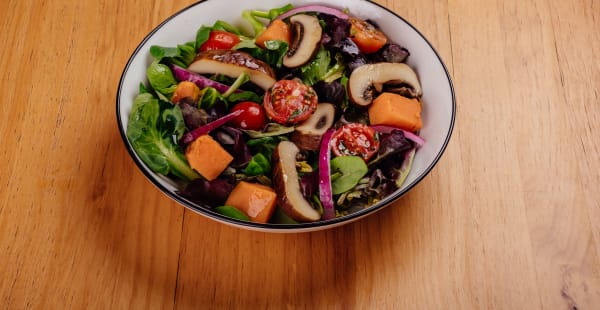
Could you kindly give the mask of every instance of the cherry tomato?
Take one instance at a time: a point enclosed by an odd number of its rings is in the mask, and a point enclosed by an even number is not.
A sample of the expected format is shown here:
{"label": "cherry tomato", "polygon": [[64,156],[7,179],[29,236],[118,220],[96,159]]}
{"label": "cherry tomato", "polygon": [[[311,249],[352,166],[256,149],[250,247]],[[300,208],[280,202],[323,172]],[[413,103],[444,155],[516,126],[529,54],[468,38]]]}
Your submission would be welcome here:
{"label": "cherry tomato", "polygon": [[350,33],[350,37],[358,47],[363,53],[368,54],[373,53],[377,51],[387,43],[387,38],[383,32],[376,28],[371,24],[361,19],[355,18],[350,18],[351,26]]}
{"label": "cherry tomato", "polygon": [[351,123],[342,126],[335,131],[332,137],[331,144],[333,152],[337,156],[353,155],[362,157],[367,162],[379,149],[379,140],[375,130],[371,127],[360,123]]}
{"label": "cherry tomato", "polygon": [[234,126],[238,128],[252,130],[259,130],[263,129],[266,124],[266,116],[264,110],[261,105],[257,103],[249,101],[237,103],[231,110],[231,112],[239,110],[243,111],[241,114],[229,122]]}
{"label": "cherry tomato", "polygon": [[229,50],[233,48],[233,47],[240,42],[240,38],[236,35],[232,33],[224,31],[218,30],[214,30],[210,32],[208,40],[202,44],[199,50],[201,51],[214,50]]}
{"label": "cherry tomato", "polygon": [[279,80],[265,93],[263,105],[269,118],[280,124],[287,125],[292,125],[303,121],[309,118],[313,114],[317,107],[318,101],[317,95],[313,88],[296,80]]}

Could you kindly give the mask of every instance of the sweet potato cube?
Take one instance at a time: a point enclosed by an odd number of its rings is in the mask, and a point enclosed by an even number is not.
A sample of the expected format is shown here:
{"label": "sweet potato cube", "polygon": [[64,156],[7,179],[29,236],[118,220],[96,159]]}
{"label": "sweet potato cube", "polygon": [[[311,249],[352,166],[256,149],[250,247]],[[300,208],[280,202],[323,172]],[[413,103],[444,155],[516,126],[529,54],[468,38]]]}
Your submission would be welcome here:
{"label": "sweet potato cube", "polygon": [[383,93],[375,99],[370,107],[368,112],[371,125],[383,125],[394,126],[412,132],[419,130],[422,126],[421,113],[421,103],[416,99],[412,99],[393,93]]}
{"label": "sweet potato cube", "polygon": [[255,41],[258,46],[265,48],[265,41],[276,40],[283,41],[289,44],[290,42],[290,31],[289,27],[286,23],[278,19],[274,19],[271,23],[262,33],[257,36]]}
{"label": "sweet potato cube", "polygon": [[227,167],[233,158],[222,146],[209,135],[202,135],[187,146],[185,156],[191,167],[208,180],[213,180],[219,176]]}
{"label": "sweet potato cube", "polygon": [[234,207],[243,212],[254,222],[263,223],[267,223],[273,213],[276,205],[277,195],[273,189],[264,185],[241,181],[235,187],[226,200],[225,205]]}
{"label": "sweet potato cube", "polygon": [[198,86],[192,82],[187,81],[183,81],[178,84],[172,97],[171,101],[176,104],[180,102],[182,98],[189,97],[194,101],[198,101],[200,94],[200,90]]}

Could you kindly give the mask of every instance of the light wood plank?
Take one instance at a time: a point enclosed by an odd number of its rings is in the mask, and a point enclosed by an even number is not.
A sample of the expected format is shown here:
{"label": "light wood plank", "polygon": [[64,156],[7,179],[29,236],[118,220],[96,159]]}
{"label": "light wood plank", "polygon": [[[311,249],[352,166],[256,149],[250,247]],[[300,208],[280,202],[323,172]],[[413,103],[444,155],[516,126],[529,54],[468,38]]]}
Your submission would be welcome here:
{"label": "light wood plank", "polygon": [[158,23],[194,1],[98,1],[94,2],[10,0],[0,2],[0,84],[3,90],[0,100],[0,292],[0,308],[15,309],[69,308],[132,309],[198,308],[483,309],[595,309],[600,303],[600,139],[600,2],[593,0],[566,2],[552,0],[518,1],[514,0],[378,1],[408,20],[427,37],[445,61],[454,80],[458,104],[457,122],[451,142],[439,165],[414,190],[393,205],[361,221],[328,231],[284,235],[250,232],[219,224],[182,208],[161,193],[140,173],[124,148],[115,121],[115,93],[123,66],[140,40]]}
{"label": "light wood plank", "polygon": [[[15,145],[2,153],[3,171],[0,215],[0,275],[0,304],[15,309],[60,306],[70,308],[163,308],[172,306],[175,286],[183,209],[155,190],[136,168],[124,149],[114,119],[114,94],[122,68],[138,40],[122,40],[133,33],[146,33],[152,24],[135,6],[128,6],[126,12],[120,14],[119,2],[52,2],[41,3],[20,1],[8,22],[15,31],[14,35],[7,34],[7,41],[15,43],[15,54],[3,51],[2,72],[11,72],[2,78],[15,88],[2,105],[2,140]],[[135,26],[127,28],[119,22],[123,17]]]}
{"label": "light wood plank", "polygon": [[[487,126],[472,126],[470,134],[482,136],[475,140],[480,149],[468,149],[475,154],[479,174],[474,181],[476,185],[483,179],[495,178],[502,185],[485,192],[508,211],[511,207],[510,216],[495,218],[509,230],[515,229],[513,234],[506,232],[503,239],[494,238],[487,240],[497,247],[500,240],[519,244],[519,249],[526,249],[529,241],[531,248],[530,253],[524,252],[525,262],[515,262],[514,258],[504,257],[505,267],[497,269],[502,272],[512,269],[519,272],[528,271],[526,275],[513,274],[519,280],[514,289],[523,284],[525,279],[531,281],[531,271],[534,270],[538,289],[524,296],[538,297],[542,306],[549,308],[563,306],[589,308],[598,303],[598,293],[584,288],[599,286],[597,251],[593,243],[588,211],[580,197],[583,189],[575,159],[584,156],[571,146],[569,135],[564,132],[569,121],[569,109],[564,100],[565,85],[561,83],[553,33],[556,29],[552,24],[548,5],[543,1],[532,2],[502,1],[491,7],[488,2],[478,7],[464,1],[456,10],[457,22],[451,26],[454,46],[468,46],[473,48],[455,50],[455,67],[464,66],[471,74],[464,74],[486,83],[474,82],[469,90],[474,99],[468,110],[471,115],[470,121],[485,120]],[[465,20],[465,12],[472,12],[479,21]],[[498,298],[492,305],[506,304],[507,300]],[[486,155],[489,149],[499,153]],[[479,74],[484,67],[487,74]],[[476,24],[480,27],[462,27]],[[495,148],[489,142],[500,145]],[[513,306],[522,305],[521,300]],[[489,288],[487,292],[498,292]]]}
{"label": "light wood plank", "polygon": [[[520,64],[524,60],[512,45],[515,36],[520,30],[505,24],[521,15],[525,19],[536,12],[510,11],[511,1],[488,1],[475,4],[465,1],[451,1],[450,14],[456,85],[458,95],[459,115],[460,145],[465,170],[463,176],[467,190],[462,198],[463,202],[468,209],[465,236],[469,251],[466,262],[466,270],[469,290],[479,307],[490,308],[540,308],[540,291],[535,288],[534,258],[530,249],[531,239],[527,228],[526,203],[522,196],[517,194],[521,189],[521,177],[518,165],[521,156],[514,145],[514,138],[530,123],[520,119],[526,115],[519,112],[519,106],[526,105],[519,96],[513,96],[518,81],[525,84],[516,91],[526,91],[528,83],[519,77],[510,76],[512,66],[506,64],[513,59]],[[501,284],[487,279],[504,279]],[[528,23],[524,28],[531,27]]]}

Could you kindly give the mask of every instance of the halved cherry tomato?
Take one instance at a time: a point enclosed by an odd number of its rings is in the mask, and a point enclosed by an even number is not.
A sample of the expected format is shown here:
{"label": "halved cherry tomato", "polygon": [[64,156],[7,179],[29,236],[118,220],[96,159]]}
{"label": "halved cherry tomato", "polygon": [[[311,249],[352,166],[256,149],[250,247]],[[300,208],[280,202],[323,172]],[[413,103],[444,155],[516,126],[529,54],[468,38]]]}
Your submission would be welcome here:
{"label": "halved cherry tomato", "polygon": [[368,54],[373,53],[377,51],[386,44],[388,39],[383,32],[376,28],[371,24],[361,19],[355,18],[350,18],[349,20],[351,24],[350,37],[358,47],[363,53]]}
{"label": "halved cherry tomato", "polygon": [[313,88],[297,80],[279,80],[265,93],[263,105],[269,118],[280,124],[287,125],[292,125],[303,121],[309,118],[313,114],[317,107],[318,101],[317,95]]}
{"label": "halved cherry tomato", "polygon": [[261,105],[257,103],[249,101],[245,101],[237,104],[231,109],[231,113],[241,109],[242,113],[229,122],[234,126],[238,128],[252,130],[259,130],[263,129],[266,124],[266,116],[264,110]]}
{"label": "halved cherry tomato", "polygon": [[350,155],[362,157],[367,162],[379,149],[379,140],[375,130],[371,127],[360,123],[351,123],[342,126],[335,131],[332,137],[331,146],[333,151],[336,156],[343,156]]}
{"label": "halved cherry tomato", "polygon": [[232,33],[220,30],[212,30],[207,41],[201,45],[199,51],[216,50],[229,50],[231,49],[240,42],[240,38],[236,35]]}

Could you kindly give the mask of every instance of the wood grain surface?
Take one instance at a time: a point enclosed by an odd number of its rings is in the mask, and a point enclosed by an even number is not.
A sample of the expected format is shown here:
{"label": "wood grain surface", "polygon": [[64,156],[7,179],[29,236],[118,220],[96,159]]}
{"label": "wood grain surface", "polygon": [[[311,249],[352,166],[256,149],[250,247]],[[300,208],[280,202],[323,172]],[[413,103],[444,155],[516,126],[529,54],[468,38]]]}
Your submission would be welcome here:
{"label": "wood grain surface", "polygon": [[184,209],[159,192],[141,173],[130,158],[119,135],[115,115],[116,90],[123,67],[140,40],[161,21],[194,1],[64,1],[0,0],[0,142],[0,309],[283,309],[599,309],[600,298],[600,1],[517,0],[379,1],[408,20],[426,36],[445,60],[454,82],[458,105],[455,130],[449,147],[436,168],[416,188],[392,206],[363,220],[328,231],[284,235],[250,232],[219,224]]}

